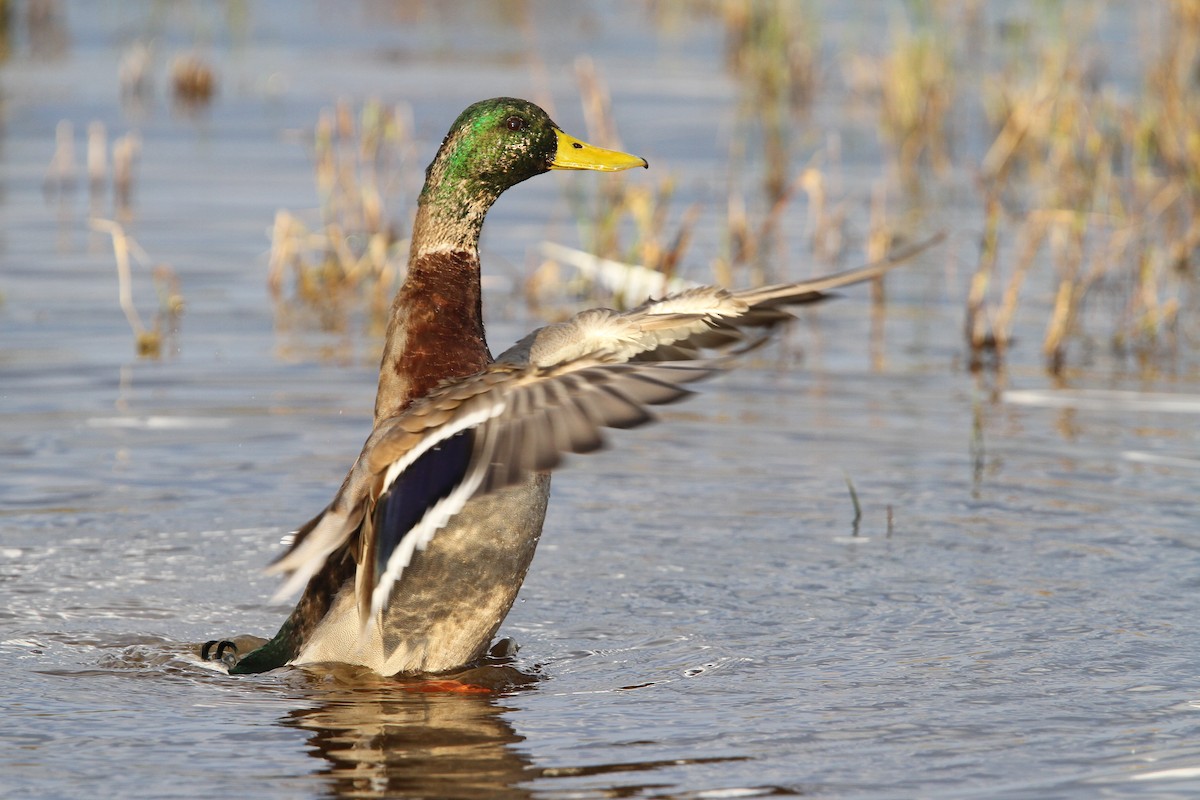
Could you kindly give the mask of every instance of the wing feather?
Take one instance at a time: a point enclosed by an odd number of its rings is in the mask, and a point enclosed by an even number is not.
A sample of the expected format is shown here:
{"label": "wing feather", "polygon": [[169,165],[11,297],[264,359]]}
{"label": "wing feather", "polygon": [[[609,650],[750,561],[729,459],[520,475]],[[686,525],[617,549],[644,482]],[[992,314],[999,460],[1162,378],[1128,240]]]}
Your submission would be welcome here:
{"label": "wing feather", "polygon": [[712,351],[738,353],[759,344],[761,336],[794,318],[787,308],[830,299],[831,290],[877,278],[945,238],[940,233],[923,241],[896,250],[880,261],[855,269],[803,281],[736,291],[710,286],[695,286],[646,303],[622,314],[608,309],[589,309],[569,319],[534,331],[500,356],[499,361],[514,364],[557,365],[605,352],[614,360],[660,361],[712,357]]}
{"label": "wing feather", "polygon": [[[374,577],[358,580],[360,609],[366,610],[365,625],[387,605],[392,590],[415,555],[472,497],[519,484],[533,472],[555,467],[566,453],[591,452],[604,444],[601,428],[630,428],[653,420],[646,406],[674,402],[690,392],[681,385],[713,375],[719,367],[698,361],[681,365],[609,363],[588,359],[552,368],[495,366],[459,384],[447,385],[414,404],[402,417],[414,416],[441,424],[420,433],[421,423],[399,418],[363,457],[381,476],[378,501],[371,528],[374,541],[361,549],[374,554],[374,564],[360,562],[358,570],[371,569]],[[461,446],[451,453],[451,445],[469,433],[473,445],[468,456]],[[484,393],[465,384],[488,387]]]}

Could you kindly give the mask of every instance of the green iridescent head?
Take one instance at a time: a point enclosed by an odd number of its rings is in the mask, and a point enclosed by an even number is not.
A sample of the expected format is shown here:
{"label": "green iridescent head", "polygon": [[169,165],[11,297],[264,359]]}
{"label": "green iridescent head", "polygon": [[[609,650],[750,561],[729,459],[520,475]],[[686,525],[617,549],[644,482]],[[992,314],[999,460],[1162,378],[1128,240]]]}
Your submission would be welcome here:
{"label": "green iridescent head", "polygon": [[522,99],[501,97],[475,103],[463,111],[455,121],[427,171],[421,201],[439,203],[471,201],[488,206],[507,188],[551,169],[581,169],[617,171],[648,164],[642,158],[589,145],[563,133],[540,107]]}

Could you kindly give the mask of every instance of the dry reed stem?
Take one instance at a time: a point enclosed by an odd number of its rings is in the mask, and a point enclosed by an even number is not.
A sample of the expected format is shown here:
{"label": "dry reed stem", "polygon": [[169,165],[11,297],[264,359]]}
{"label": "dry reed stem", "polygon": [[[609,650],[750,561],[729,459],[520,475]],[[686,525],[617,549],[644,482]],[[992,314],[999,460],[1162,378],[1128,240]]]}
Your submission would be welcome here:
{"label": "dry reed stem", "polygon": [[[1143,73],[1143,92],[1130,100],[1099,80],[1080,47],[1068,38],[1053,39],[1039,51],[1018,53],[1022,64],[1036,67],[1024,80],[1009,70],[986,91],[997,132],[980,165],[981,184],[985,197],[985,242],[967,300],[967,339],[973,353],[990,346],[1002,357],[1009,344],[1022,286],[1037,265],[1054,269],[1053,297],[1041,346],[1047,369],[1056,374],[1065,369],[1070,343],[1091,340],[1090,324],[1104,319],[1113,353],[1136,353],[1144,366],[1170,349],[1184,304],[1180,295],[1193,274],[1196,249],[1200,241],[1200,120],[1200,14],[1195,3],[1174,3],[1169,7],[1163,45]],[[988,290],[1002,259],[1013,267],[995,313],[989,313]],[[1015,225],[1018,244],[1012,258],[1000,255],[999,241]],[[1008,218],[996,212],[1001,196],[1008,207],[1027,209]],[[1100,314],[1095,307],[1112,303],[1118,313]]]}
{"label": "dry reed stem", "polygon": [[[281,305],[294,301],[315,312],[323,329],[344,330],[346,313],[361,305],[367,312],[368,327],[374,329],[383,323],[400,269],[398,263],[405,255],[389,209],[390,198],[404,190],[412,146],[407,108],[368,101],[357,110],[345,99],[320,112],[313,131],[313,172],[319,200],[318,223],[311,228],[295,212],[278,210],[272,229],[267,281],[273,296]],[[294,289],[289,299],[286,289],[290,272]]]}
{"label": "dry reed stem", "polygon": [[165,329],[173,328],[184,307],[183,299],[177,276],[168,265],[160,264],[152,268],[152,277],[159,300],[159,311],[151,328],[145,326],[133,300],[131,267],[133,258],[144,264],[150,264],[150,258],[133,237],[129,236],[120,224],[112,220],[92,219],[91,224],[92,230],[107,233],[111,236],[118,277],[118,298],[119,304],[134,334],[136,351],[139,356],[157,358],[161,356]]}
{"label": "dry reed stem", "polygon": [[64,193],[74,186],[76,172],[74,134],[74,125],[68,120],[59,120],[55,130],[55,149],[45,175],[43,186],[47,195]]}
{"label": "dry reed stem", "polygon": [[114,141],[112,154],[114,203],[118,217],[128,219],[132,214],[132,200],[134,180],[134,166],[141,147],[141,137],[135,132],[125,134]]}
{"label": "dry reed stem", "polygon": [[97,120],[89,123],[87,130],[86,164],[90,194],[94,207],[102,193],[108,170],[108,149],[106,128],[103,122]]}

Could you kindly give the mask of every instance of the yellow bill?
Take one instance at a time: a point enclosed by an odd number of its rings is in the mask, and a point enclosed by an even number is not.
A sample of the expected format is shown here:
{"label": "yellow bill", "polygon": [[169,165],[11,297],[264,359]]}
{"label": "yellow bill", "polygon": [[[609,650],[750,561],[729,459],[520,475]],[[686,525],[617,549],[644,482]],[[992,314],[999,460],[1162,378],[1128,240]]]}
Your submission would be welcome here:
{"label": "yellow bill", "polygon": [[572,170],[619,171],[635,167],[648,168],[648,162],[643,158],[618,151],[601,148],[583,142],[555,128],[557,139],[556,153],[551,163],[551,169]]}

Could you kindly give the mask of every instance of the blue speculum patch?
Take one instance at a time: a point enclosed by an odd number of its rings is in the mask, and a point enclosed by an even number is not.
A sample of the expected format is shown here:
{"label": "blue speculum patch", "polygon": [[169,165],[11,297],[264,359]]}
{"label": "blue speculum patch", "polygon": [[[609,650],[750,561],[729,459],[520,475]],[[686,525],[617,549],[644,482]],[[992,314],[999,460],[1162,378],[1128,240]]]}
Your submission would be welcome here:
{"label": "blue speculum patch", "polygon": [[451,437],[422,455],[394,481],[392,485],[380,498],[375,511],[376,539],[377,543],[375,573],[377,577],[385,572],[388,560],[405,536],[409,534],[431,507],[449,495],[465,476],[473,447],[474,434],[470,431],[463,431]]}

